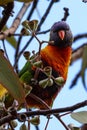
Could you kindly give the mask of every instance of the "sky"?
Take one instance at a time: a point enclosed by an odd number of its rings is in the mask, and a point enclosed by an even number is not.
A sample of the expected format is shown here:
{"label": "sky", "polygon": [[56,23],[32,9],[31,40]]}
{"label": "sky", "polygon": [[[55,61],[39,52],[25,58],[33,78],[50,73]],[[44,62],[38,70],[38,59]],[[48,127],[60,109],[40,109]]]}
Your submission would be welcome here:
{"label": "sky", "polygon": [[[54,4],[54,5],[47,19],[43,25],[42,28],[42,30],[46,30],[50,28],[56,21],[60,21],[63,17],[64,14],[63,7],[65,7],[69,8],[69,12],[70,14],[67,20],[67,22],[70,26],[73,34],[75,36],[78,34],[82,34],[87,32],[87,4],[82,2],[82,0],[60,0],[60,2]],[[80,69],[81,67],[81,60],[79,60],[75,63],[73,63],[73,65],[69,67],[68,78],[64,88],[62,90],[54,102],[53,107],[53,108],[57,108],[71,106],[79,102],[83,101],[87,99],[87,92],[84,90],[82,82],[80,77],[76,85],[73,89],[70,90],[69,87],[74,77]],[[53,118],[51,119],[49,124],[47,130],[51,130],[55,129],[55,130],[59,129],[61,130],[65,130],[65,128],[60,124],[56,118],[52,116]],[[37,8],[39,11],[41,17],[44,13],[50,0],[49,1],[43,0],[39,0],[39,4]],[[80,126],[81,124],[71,118],[70,115],[67,115],[62,118],[63,120],[67,125],[71,123],[75,124],[76,126]],[[13,59],[14,53],[14,51],[12,47],[7,44],[7,46],[6,44],[8,54],[11,60],[12,65],[13,64],[14,58]],[[38,44],[36,40],[34,39],[27,49],[27,50],[32,51],[32,49],[33,47],[33,50],[38,51]],[[74,49],[78,47],[87,41],[87,40],[85,37],[84,39],[76,42],[72,45],[73,50]],[[41,117],[40,130],[44,130],[45,124],[47,120],[46,117]],[[41,40],[49,40],[49,32],[48,34],[39,36],[37,37]],[[20,10],[19,9],[19,6],[23,5],[19,3],[16,4],[15,2],[15,6],[14,10],[15,12],[14,16],[16,16],[16,11]],[[31,19],[31,20],[36,19],[40,20],[40,17],[38,17],[38,13],[36,12],[34,12],[34,14]],[[25,61],[23,57],[20,59],[20,63],[19,65],[21,69],[22,67],[25,62]],[[24,37],[22,41],[23,43],[21,47],[21,49],[24,45],[26,39],[27,42],[27,37]],[[14,18],[10,18],[10,19],[8,22],[8,27],[12,21],[10,21]],[[86,110],[86,107],[79,110],[78,111],[82,110]],[[22,21],[26,19],[26,17],[23,17]],[[0,41],[0,46],[2,47],[1,43]],[[33,125],[32,127],[32,130],[34,129]],[[43,48],[45,46],[44,44]],[[27,13],[26,14],[27,16]],[[12,53],[9,53],[10,52]]]}

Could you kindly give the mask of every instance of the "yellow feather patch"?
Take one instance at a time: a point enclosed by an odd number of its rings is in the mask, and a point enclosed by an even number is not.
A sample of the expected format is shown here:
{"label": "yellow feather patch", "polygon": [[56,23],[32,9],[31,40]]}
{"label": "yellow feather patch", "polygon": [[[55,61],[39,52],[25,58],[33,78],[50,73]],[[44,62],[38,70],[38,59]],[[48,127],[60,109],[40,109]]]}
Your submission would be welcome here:
{"label": "yellow feather patch", "polygon": [[7,92],[7,91],[0,83],[0,100]]}

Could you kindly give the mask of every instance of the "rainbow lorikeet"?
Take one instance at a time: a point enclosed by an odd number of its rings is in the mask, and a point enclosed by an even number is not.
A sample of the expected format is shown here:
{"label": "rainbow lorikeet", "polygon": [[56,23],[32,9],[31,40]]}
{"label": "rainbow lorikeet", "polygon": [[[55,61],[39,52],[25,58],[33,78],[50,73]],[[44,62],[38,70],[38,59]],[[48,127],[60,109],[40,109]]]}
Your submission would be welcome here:
{"label": "rainbow lorikeet", "polygon": [[[41,60],[43,64],[43,67],[39,68],[40,69],[37,72],[38,68],[33,64],[29,61],[34,60],[35,60],[36,57],[32,58],[33,56],[30,58],[31,60],[28,60],[21,71],[19,73],[19,78],[21,82],[22,83],[32,87],[32,89],[30,93],[26,92],[26,97],[25,97],[27,104],[30,108],[32,107],[36,107],[41,109],[46,107],[43,104],[31,96],[29,95],[32,94],[34,95],[45,102],[48,106],[52,106],[54,100],[60,91],[63,87],[65,82],[66,82],[68,70],[70,62],[72,50],[71,47],[73,39],[73,36],[69,26],[66,22],[62,21],[58,21],[60,22],[56,22],[51,28],[50,32],[50,36],[49,43],[53,42],[52,44],[48,44],[45,48],[40,50],[40,54]],[[9,102],[13,102],[13,99],[9,101],[7,100],[11,99],[9,96],[8,92],[0,83],[0,98],[2,98],[7,92],[7,96],[5,102],[6,107],[10,107],[8,106],[12,103]],[[46,69],[46,67],[51,68],[51,72],[50,70],[51,75],[50,76],[45,73],[42,70]],[[62,85],[55,82],[58,77],[62,77],[64,81],[63,81]],[[45,83],[45,87],[41,87],[41,81],[48,81],[46,82]],[[49,78],[51,80],[51,84],[49,86],[48,82]],[[34,83],[32,82],[32,79],[34,79],[38,82]],[[36,73],[38,72],[38,74]]]}
{"label": "rainbow lorikeet", "polygon": [[[21,80],[25,80],[22,82],[24,82],[32,86],[32,88],[31,93],[35,95],[41,99],[45,102],[51,107],[54,100],[60,91],[63,87],[65,82],[67,78],[67,75],[70,62],[72,50],[71,47],[73,39],[73,36],[69,26],[65,21],[58,21],[60,22],[56,22],[51,28],[50,33],[50,37],[49,42],[52,41],[54,41],[53,44],[49,44],[43,49],[41,49],[40,54],[42,62],[44,67],[48,66],[52,67],[52,76],[55,78],[59,77],[63,77],[64,81],[63,85],[62,86],[57,84],[53,81],[53,84],[49,87],[50,86],[46,86],[45,88],[40,87],[39,82],[39,81],[43,80],[48,77],[44,74],[44,73],[40,71],[37,78],[38,83],[34,85],[33,83],[33,86],[30,80],[30,76],[32,79],[34,72],[34,70],[30,69],[31,67],[28,62],[26,64],[24,68],[20,71],[19,76]],[[26,101],[29,107],[33,107],[44,108],[43,105],[34,99],[28,94],[26,97]],[[25,77],[28,77],[26,78],[24,78],[23,79],[24,71],[26,74],[26,76],[24,76]],[[31,72],[33,74],[31,75],[30,74]],[[28,69],[26,70],[25,68],[26,68]]]}

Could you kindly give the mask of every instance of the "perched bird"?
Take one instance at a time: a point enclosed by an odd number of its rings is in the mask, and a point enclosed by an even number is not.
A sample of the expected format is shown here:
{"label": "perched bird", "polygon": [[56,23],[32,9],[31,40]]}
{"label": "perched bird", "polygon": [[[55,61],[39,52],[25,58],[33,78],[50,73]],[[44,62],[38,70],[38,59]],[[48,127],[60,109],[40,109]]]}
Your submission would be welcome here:
{"label": "perched bird", "polygon": [[[53,44],[49,44],[43,49],[41,49],[40,53],[42,62],[44,67],[48,66],[52,67],[52,74],[55,78],[58,77],[63,77],[65,84],[66,78],[67,80],[67,75],[70,62],[72,50],[71,47],[73,39],[73,36],[69,26],[65,21],[58,21],[60,22],[56,22],[51,28],[50,32],[50,36],[49,43],[50,41],[54,41],[54,43]],[[47,86],[46,88],[41,88],[37,82],[37,85],[36,85],[31,86],[33,87],[31,93],[35,95],[41,99],[49,105],[47,106],[52,106],[54,100],[60,91],[64,84],[61,86],[62,85],[58,85],[54,82],[51,87]],[[33,107],[44,108],[44,106],[40,103],[29,96],[31,95],[27,95],[26,98],[27,103],[29,107]],[[43,80],[47,77],[41,72],[39,72],[38,77],[38,83],[41,80]]]}
{"label": "perched bird", "polygon": [[[50,86],[48,85],[45,87],[44,88],[40,86],[39,82],[48,78],[46,74],[45,74],[41,71],[37,72],[39,73],[37,75],[36,68],[33,68],[31,63],[28,60],[26,63],[23,68],[19,73],[19,78],[21,82],[22,83],[27,85],[32,86],[32,90],[31,90],[30,94],[27,93],[26,97],[25,97],[27,104],[30,108],[34,107],[42,109],[46,107],[42,104],[44,103],[38,102],[40,101],[36,99],[29,95],[32,94],[35,95],[37,97],[42,100],[50,107],[52,107],[53,102],[56,97],[60,91],[63,87],[65,82],[66,82],[68,70],[70,62],[72,50],[71,47],[73,39],[73,36],[69,26],[66,22],[62,21],[58,21],[60,22],[57,22],[52,26],[50,30],[50,34],[49,43],[52,41],[54,42],[51,44],[48,44],[45,48],[40,50],[40,54],[41,60],[43,64],[43,69],[48,66],[50,66],[52,69],[52,74],[51,74],[54,78],[52,79],[53,83]],[[62,77],[64,80],[63,84],[61,85],[56,84],[55,79],[55,78],[59,77]],[[0,96],[1,98],[6,92],[7,94],[7,90],[3,88],[3,87],[0,83],[0,90],[2,90]],[[31,79],[34,78],[35,74],[36,72],[37,78],[37,83],[35,84],[32,83]],[[9,104],[7,100],[6,99],[5,103],[8,108]]]}

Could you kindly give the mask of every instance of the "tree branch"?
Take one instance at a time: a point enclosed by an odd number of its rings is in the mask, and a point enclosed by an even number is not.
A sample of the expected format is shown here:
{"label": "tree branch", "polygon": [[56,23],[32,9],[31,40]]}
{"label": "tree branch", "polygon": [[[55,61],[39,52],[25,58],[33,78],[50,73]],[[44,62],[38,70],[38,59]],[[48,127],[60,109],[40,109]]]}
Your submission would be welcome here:
{"label": "tree branch", "polygon": [[18,27],[22,18],[24,15],[24,14],[28,8],[30,4],[29,3],[25,3],[27,4],[24,4],[17,16],[12,25],[9,29],[0,34],[0,41],[2,39],[3,40],[4,39],[11,34],[14,34]]}
{"label": "tree branch", "polygon": [[80,39],[83,38],[87,38],[87,33],[83,33],[85,34],[79,34],[74,37],[74,42],[75,42]]}
{"label": "tree branch", "polygon": [[28,117],[32,116],[39,115],[47,116],[53,114],[55,115],[59,113],[70,112],[70,111],[73,112],[73,111],[82,107],[83,107],[87,106],[87,100],[84,101],[79,103],[72,106],[63,108],[55,109],[49,109],[43,110],[31,111],[25,112],[17,113],[17,116],[11,115],[10,114],[0,119],[0,126],[5,123],[12,121],[10,120],[18,119],[19,121],[19,117],[22,117],[22,115],[26,115]]}

